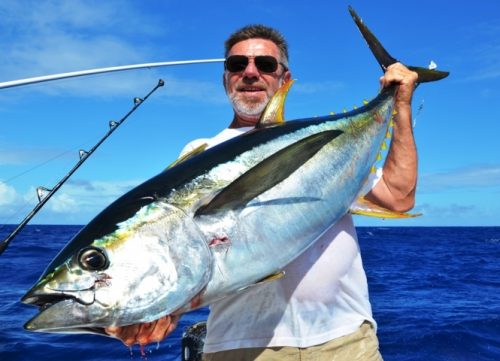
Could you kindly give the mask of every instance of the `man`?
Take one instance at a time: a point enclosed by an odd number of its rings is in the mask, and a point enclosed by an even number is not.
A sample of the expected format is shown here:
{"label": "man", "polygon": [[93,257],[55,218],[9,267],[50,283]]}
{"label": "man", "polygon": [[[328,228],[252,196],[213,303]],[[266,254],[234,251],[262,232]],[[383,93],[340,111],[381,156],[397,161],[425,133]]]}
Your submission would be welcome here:
{"label": "man", "polygon": [[[286,267],[284,278],[251,288],[243,293],[228,297],[211,305],[203,358],[209,360],[316,360],[381,360],[368,295],[368,287],[351,216],[347,215],[333,225],[303,254]],[[287,44],[281,34],[274,29],[259,25],[252,25],[235,32],[226,42],[226,59],[223,84],[234,110],[234,117],[229,127],[213,138],[192,142],[185,148],[186,152],[203,142],[212,146],[242,133],[255,126],[268,101],[284,82],[291,78],[288,62]],[[396,211],[405,211],[413,207],[417,175],[417,159],[411,124],[411,99],[418,75],[398,63],[390,66],[380,80],[382,87],[395,83],[399,85],[395,106],[397,112],[390,149],[382,170],[371,184],[372,188],[367,190],[366,198],[383,207]],[[119,338],[128,345],[160,341],[175,328],[179,315],[170,315],[152,323],[107,329],[109,333]]]}

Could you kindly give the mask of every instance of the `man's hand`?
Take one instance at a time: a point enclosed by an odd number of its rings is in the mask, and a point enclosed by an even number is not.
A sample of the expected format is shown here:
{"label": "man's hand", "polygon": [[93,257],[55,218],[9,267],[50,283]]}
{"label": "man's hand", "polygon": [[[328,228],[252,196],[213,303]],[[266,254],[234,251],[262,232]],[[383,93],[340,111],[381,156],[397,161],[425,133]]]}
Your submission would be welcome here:
{"label": "man's hand", "polygon": [[174,331],[180,318],[180,315],[167,315],[155,321],[147,323],[118,327],[110,327],[105,329],[105,332],[111,336],[119,339],[126,345],[130,347],[135,344],[145,345],[151,343],[161,341]]}
{"label": "man's hand", "polygon": [[397,107],[401,105],[405,105],[410,106],[415,85],[418,79],[418,74],[415,72],[410,70],[406,67],[400,63],[396,63],[389,66],[386,71],[384,75],[380,79],[380,83],[382,87],[386,87],[392,84],[396,84],[400,86],[397,92],[395,102]]}

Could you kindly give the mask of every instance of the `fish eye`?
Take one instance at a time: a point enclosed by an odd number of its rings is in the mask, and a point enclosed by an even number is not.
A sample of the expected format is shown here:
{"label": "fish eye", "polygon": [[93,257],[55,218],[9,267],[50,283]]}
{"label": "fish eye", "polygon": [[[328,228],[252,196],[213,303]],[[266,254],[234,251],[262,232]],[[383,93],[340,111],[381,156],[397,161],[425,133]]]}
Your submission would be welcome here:
{"label": "fish eye", "polygon": [[80,267],[85,270],[90,271],[98,271],[106,269],[109,265],[109,262],[104,250],[96,247],[86,247],[81,250],[78,255],[78,262]]}

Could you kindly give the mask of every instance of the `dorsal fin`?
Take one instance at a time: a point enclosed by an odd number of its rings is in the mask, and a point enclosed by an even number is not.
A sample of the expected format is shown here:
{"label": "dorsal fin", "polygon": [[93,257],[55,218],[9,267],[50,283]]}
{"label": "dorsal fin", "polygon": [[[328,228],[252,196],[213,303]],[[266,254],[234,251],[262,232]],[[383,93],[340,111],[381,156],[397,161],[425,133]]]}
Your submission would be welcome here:
{"label": "dorsal fin", "polygon": [[284,83],[273,96],[269,101],[258,122],[256,127],[265,127],[279,124],[284,123],[284,105],[288,92],[290,88],[294,82],[294,80],[289,80]]}
{"label": "dorsal fin", "polygon": [[212,199],[209,203],[198,208],[195,213],[195,216],[211,214],[218,212],[225,209],[236,209],[242,207],[254,198],[268,190],[284,180],[311,158],[324,146],[344,132],[337,130],[330,130],[314,134],[298,141],[284,148],[270,156],[247,171],[226,187]]}

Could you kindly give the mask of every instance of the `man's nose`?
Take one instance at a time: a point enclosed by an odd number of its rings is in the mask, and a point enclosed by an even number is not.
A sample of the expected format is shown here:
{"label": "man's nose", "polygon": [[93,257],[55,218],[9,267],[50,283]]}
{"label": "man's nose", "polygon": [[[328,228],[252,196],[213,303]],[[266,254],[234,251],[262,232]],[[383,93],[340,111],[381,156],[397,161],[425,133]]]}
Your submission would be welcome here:
{"label": "man's nose", "polygon": [[250,57],[248,64],[244,70],[242,76],[243,74],[243,77],[251,78],[258,77],[260,74],[258,69],[255,64],[254,59],[251,59]]}

